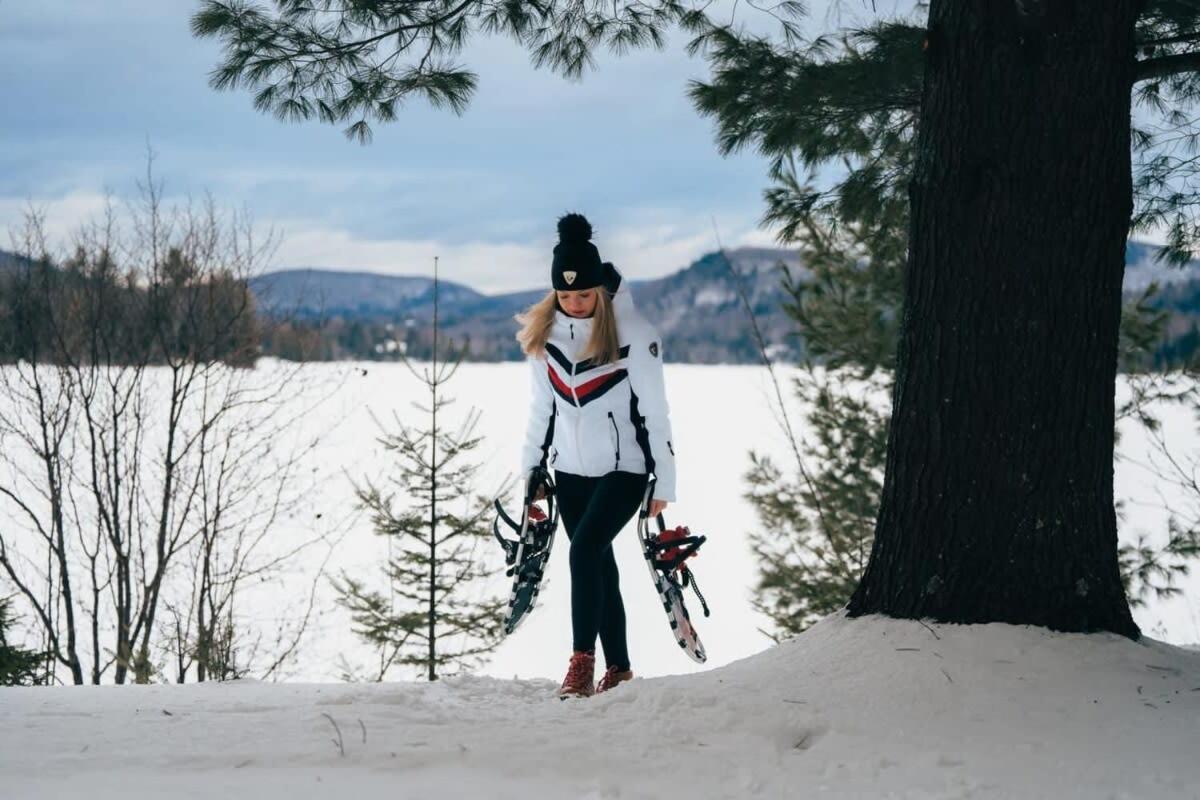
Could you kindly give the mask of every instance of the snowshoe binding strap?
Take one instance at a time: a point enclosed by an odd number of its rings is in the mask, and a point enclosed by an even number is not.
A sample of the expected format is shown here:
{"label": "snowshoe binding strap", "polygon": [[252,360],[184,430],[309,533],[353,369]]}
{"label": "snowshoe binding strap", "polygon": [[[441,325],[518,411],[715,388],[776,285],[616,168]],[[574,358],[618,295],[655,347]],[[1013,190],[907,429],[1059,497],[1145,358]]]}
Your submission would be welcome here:
{"label": "snowshoe binding strap", "polygon": [[710,611],[692,572],[683,562],[696,554],[699,548],[706,540],[705,535],[691,535],[687,526],[678,526],[667,531],[661,513],[656,518],[661,531],[657,534],[649,537],[645,544],[646,551],[654,558],[654,566],[665,575],[670,576],[678,570],[680,586],[684,588],[691,586],[699,601],[705,616],[710,616]]}
{"label": "snowshoe binding strap", "polygon": [[[654,568],[658,570],[670,581],[677,582],[682,589],[691,586],[701,605],[704,614],[707,618],[711,613],[706,601],[699,588],[693,572],[683,562],[695,555],[707,538],[703,535],[693,535],[687,525],[668,529],[661,511],[655,516],[659,532],[651,535],[647,525],[643,538],[644,552]],[[645,521],[649,515],[649,501],[656,478],[652,476],[646,490],[645,501],[639,511],[640,523],[646,525]],[[674,577],[678,571],[678,580]]]}
{"label": "snowshoe binding strap", "polygon": [[[493,523],[493,534],[504,550],[506,564],[511,565],[515,563],[517,557],[519,545],[519,539],[506,539],[500,532],[500,522],[502,521],[515,532],[519,535],[521,530],[521,525],[505,512],[498,498],[493,503],[496,510],[497,516]],[[532,525],[539,525],[548,519],[546,513],[535,505],[528,505],[527,512]]]}
{"label": "snowshoe binding strap", "polygon": [[506,565],[512,565],[516,560],[519,541],[507,539],[500,533],[499,524],[502,520],[515,531],[520,531],[520,527],[504,510],[498,498],[493,501],[497,512],[497,517],[492,524],[494,536],[504,550]]}
{"label": "snowshoe binding strap", "polygon": [[697,554],[700,545],[707,541],[704,535],[692,536],[687,526],[678,526],[670,530],[665,530],[659,514],[660,532],[645,545],[655,557],[655,566],[667,573],[673,571],[682,565],[685,560]]}
{"label": "snowshoe binding strap", "polygon": [[694,575],[687,566],[683,566],[681,570],[681,576],[682,584],[685,588],[690,585],[697,597],[701,605],[705,617],[710,616],[710,611],[705,599],[699,588]]}
{"label": "snowshoe binding strap", "polygon": [[[500,502],[500,498],[495,498],[493,502],[497,515],[492,527],[494,536],[504,550],[506,564],[510,566],[514,565],[520,553],[521,536],[524,522],[534,529],[531,539],[535,541],[546,539],[545,528],[553,529],[557,522],[556,505],[554,501],[554,486],[545,470],[536,466],[528,483],[527,497],[523,498],[525,512],[520,523],[507,514]],[[544,486],[549,515],[534,504],[533,498],[539,486]],[[519,535],[515,540],[505,538],[500,531],[501,521]],[[514,570],[510,569],[506,573],[511,575]]]}
{"label": "snowshoe binding strap", "polygon": [[[534,609],[554,541],[558,518],[555,488],[546,471],[539,465],[526,478],[520,527],[496,502],[498,516],[493,525],[494,532],[505,549],[506,559],[511,565],[505,573],[513,579],[503,626],[504,635],[510,635]],[[501,520],[518,532],[517,541],[511,542],[500,535],[499,525]],[[539,488],[543,488],[548,511],[543,512],[534,503]]]}

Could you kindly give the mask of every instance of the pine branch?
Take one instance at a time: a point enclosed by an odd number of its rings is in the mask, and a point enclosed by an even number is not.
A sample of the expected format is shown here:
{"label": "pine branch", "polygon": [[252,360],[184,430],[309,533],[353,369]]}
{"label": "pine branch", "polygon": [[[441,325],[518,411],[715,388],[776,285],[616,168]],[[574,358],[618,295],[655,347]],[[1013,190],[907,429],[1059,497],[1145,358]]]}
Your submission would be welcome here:
{"label": "pine branch", "polygon": [[[663,46],[662,28],[669,23],[704,15],[673,0],[660,0],[651,7],[642,2],[605,4],[572,0],[524,3],[495,3],[482,0],[424,0],[404,3],[344,2],[309,5],[279,1],[277,14],[248,3],[206,0],[190,21],[193,36],[222,40],[223,58],[209,78],[214,89],[254,88],[256,109],[296,122],[314,117],[329,124],[358,118],[343,133],[366,144],[372,136],[368,118],[388,122],[396,120],[396,108],[409,94],[422,94],[434,107],[446,107],[462,115],[478,83],[476,74],[447,64],[475,32],[506,34],[530,48],[535,67],[546,65],[572,79],[593,61],[592,50],[605,44],[618,53],[632,46]],[[425,377],[435,384],[452,376],[459,362],[451,358],[437,375]],[[402,54],[413,57],[409,63],[400,62]]]}
{"label": "pine branch", "polygon": [[1190,42],[1196,42],[1200,41],[1200,32],[1193,31],[1186,33],[1138,41],[1137,45],[1138,49],[1145,51],[1147,49],[1166,45]]}
{"label": "pine branch", "polygon": [[1134,82],[1159,79],[1184,73],[1200,71],[1200,51],[1192,51],[1136,61],[1134,76]]}

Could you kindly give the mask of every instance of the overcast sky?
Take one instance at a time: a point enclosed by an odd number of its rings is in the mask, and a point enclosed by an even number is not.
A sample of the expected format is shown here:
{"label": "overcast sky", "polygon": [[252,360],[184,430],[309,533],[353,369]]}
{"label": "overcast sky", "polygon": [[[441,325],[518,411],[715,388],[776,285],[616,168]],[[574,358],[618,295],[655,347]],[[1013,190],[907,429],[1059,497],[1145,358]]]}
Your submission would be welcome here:
{"label": "overcast sky", "polygon": [[[46,209],[53,233],[62,236],[100,207],[105,190],[129,199],[144,168],[147,141],[156,153],[155,169],[171,198],[211,191],[221,205],[246,208],[262,228],[272,227],[283,237],[272,267],[313,266],[428,275],[438,254],[442,276],[491,292],[546,285],[557,216],[572,209],[590,218],[601,255],[639,279],[670,273],[716,247],[713,220],[725,246],[772,243],[770,232],[758,228],[767,161],[751,151],[721,158],[715,148],[713,122],[698,115],[684,95],[689,78],[707,79],[706,62],[683,53],[684,36],[674,33],[666,50],[615,56],[600,52],[597,66],[578,83],[530,66],[528,54],[509,39],[475,36],[458,61],[479,74],[479,87],[463,117],[413,99],[390,125],[374,124],[375,138],[367,147],[345,139],[339,125],[282,123],[253,109],[249,92],[214,92],[206,81],[218,59],[219,42],[192,39],[188,27],[195,0],[46,0],[37,3],[8,1],[0,7],[0,229],[9,231],[30,201]],[[771,20],[742,3],[737,14],[757,30],[767,30]]]}

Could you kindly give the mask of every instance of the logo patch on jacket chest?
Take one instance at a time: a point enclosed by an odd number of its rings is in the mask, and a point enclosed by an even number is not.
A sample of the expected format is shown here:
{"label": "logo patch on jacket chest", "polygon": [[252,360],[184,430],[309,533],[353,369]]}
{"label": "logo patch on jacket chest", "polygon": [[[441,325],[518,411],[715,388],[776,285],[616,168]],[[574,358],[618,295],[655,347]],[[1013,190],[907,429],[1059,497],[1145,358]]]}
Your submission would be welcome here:
{"label": "logo patch on jacket chest", "polygon": [[657,341],[649,343],[649,351],[653,357],[657,357],[659,350]]}

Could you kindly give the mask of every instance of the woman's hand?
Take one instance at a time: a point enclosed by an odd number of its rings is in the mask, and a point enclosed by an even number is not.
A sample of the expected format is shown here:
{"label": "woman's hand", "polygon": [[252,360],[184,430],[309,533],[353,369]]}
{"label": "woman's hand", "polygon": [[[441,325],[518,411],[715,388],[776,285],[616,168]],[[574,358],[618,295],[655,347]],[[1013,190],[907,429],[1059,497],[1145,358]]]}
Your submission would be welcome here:
{"label": "woman's hand", "polygon": [[659,499],[652,499],[649,508],[649,516],[653,517],[662,512],[668,506],[668,501]]}

